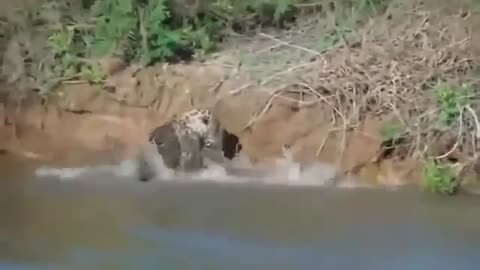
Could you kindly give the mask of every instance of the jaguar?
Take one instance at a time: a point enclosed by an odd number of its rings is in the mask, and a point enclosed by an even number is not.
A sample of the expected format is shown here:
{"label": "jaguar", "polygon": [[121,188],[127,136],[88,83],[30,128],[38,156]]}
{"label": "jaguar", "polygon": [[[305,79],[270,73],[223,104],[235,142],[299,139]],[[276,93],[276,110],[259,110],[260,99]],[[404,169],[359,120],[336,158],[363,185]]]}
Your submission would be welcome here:
{"label": "jaguar", "polygon": [[[161,155],[165,166],[171,169],[189,172],[205,168],[205,150],[221,151],[222,136],[222,132],[219,121],[214,117],[212,112],[206,109],[193,109],[170,121],[154,129],[149,135],[148,142],[156,147],[157,152]],[[145,155],[141,155],[139,171],[141,181],[147,181],[153,177],[154,173]]]}

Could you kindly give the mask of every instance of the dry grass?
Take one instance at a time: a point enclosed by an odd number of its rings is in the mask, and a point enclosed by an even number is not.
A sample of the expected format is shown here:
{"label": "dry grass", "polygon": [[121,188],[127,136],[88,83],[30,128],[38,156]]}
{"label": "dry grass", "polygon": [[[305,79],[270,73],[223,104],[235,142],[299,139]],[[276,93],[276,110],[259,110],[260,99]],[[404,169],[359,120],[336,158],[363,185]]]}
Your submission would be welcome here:
{"label": "dry grass", "polygon": [[[479,96],[475,94],[478,83],[476,67],[479,63],[479,55],[475,54],[472,31],[479,31],[468,27],[471,20],[480,21],[480,15],[471,8],[469,13],[460,8],[449,9],[426,7],[413,1],[412,3],[390,8],[384,16],[377,17],[348,37],[340,34],[341,40],[323,52],[314,47],[314,39],[326,31],[325,22],[313,23],[299,35],[294,28],[280,37],[270,34],[260,33],[263,44],[242,48],[243,58],[255,58],[256,62],[249,66],[244,64],[243,70],[254,74],[260,85],[271,89],[272,96],[265,105],[250,121],[248,127],[266,113],[275,99],[282,98],[303,106],[321,103],[332,111],[332,121],[336,123],[336,129],[340,128],[345,131],[356,127],[366,117],[380,117],[395,118],[403,128],[401,150],[396,151],[406,156],[424,159],[431,158],[459,162],[464,169],[476,163],[480,130],[478,115],[480,108],[478,102]],[[448,125],[439,125],[439,117],[443,112],[436,89],[438,81],[446,82],[454,92],[466,83],[472,94],[462,104],[453,105],[459,112]],[[243,91],[254,84],[246,84],[232,91],[233,94]],[[298,99],[292,99],[287,93],[301,93]],[[282,61],[289,66],[274,64]]]}

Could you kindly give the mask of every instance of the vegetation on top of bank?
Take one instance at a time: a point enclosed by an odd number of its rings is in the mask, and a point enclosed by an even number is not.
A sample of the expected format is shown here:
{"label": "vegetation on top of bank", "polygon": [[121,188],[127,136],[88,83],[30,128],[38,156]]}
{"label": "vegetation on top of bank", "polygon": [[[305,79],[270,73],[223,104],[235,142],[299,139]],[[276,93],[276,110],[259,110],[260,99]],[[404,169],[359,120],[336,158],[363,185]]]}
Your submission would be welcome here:
{"label": "vegetation on top of bank", "polygon": [[[175,62],[201,58],[216,49],[216,45],[232,32],[247,34],[259,27],[284,27],[293,22],[301,11],[312,9],[317,12],[322,12],[343,14],[341,20],[348,17],[346,11],[355,10],[363,14],[377,14],[385,9],[389,0],[345,0],[336,2],[305,0],[264,0],[260,1],[208,0],[187,1],[183,0],[105,0],[83,1],[81,5],[74,1],[63,1],[51,0],[29,11],[21,10],[7,20],[5,38],[10,41],[3,56],[3,72],[11,83],[20,81],[21,88],[35,89],[45,94],[58,87],[61,82],[86,80],[92,83],[101,83],[105,77],[97,60],[114,56],[121,58],[128,62],[135,62],[147,65],[160,61]],[[327,49],[337,43],[348,29],[326,32],[321,47]],[[355,26],[350,24],[349,29]]]}

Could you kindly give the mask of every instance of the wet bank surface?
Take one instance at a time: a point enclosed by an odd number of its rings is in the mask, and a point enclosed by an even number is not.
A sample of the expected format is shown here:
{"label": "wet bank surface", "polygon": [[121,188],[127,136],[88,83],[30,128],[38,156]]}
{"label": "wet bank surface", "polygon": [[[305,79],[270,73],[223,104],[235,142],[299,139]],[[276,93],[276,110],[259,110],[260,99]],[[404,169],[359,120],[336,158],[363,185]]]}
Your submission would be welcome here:
{"label": "wet bank surface", "polygon": [[31,176],[35,166],[2,159],[2,172],[0,193],[0,269],[237,269],[450,269],[454,266],[458,269],[477,269],[480,259],[477,252],[480,247],[480,218],[478,214],[479,198],[459,196],[450,198],[438,197],[411,190],[388,191],[373,189],[358,189],[287,187],[262,185],[172,181],[141,183],[127,176],[119,176],[107,171],[64,181],[52,177],[40,178]]}

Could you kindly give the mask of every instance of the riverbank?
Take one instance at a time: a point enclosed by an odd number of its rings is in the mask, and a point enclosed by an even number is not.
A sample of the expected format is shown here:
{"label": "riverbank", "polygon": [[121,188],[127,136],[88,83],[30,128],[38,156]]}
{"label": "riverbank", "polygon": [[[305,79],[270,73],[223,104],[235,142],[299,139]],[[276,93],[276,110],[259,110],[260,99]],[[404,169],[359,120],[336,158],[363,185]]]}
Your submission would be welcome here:
{"label": "riverbank", "polygon": [[[283,154],[282,147],[288,145],[295,160],[306,165],[318,161],[331,164],[337,168],[340,177],[351,175],[380,186],[395,186],[407,184],[426,184],[435,191],[452,194],[459,186],[477,185],[477,142],[479,138],[477,82],[475,78],[480,49],[475,42],[480,36],[476,26],[480,19],[476,9],[463,3],[447,1],[413,1],[399,5],[391,4],[385,12],[370,19],[359,28],[354,22],[340,21],[332,25],[339,13],[326,10],[297,19],[296,25],[287,30],[266,29],[254,35],[233,36],[220,45],[218,52],[188,64],[156,64],[152,66],[137,68],[133,65],[112,69],[103,85],[108,91],[86,82],[65,82],[59,89],[46,95],[27,90],[27,98],[18,99],[18,92],[13,85],[2,87],[0,141],[3,154],[13,154],[47,163],[82,164],[103,159],[119,161],[136,155],[149,130],[194,107],[211,109],[226,130],[238,137],[244,154],[255,164],[267,164]],[[352,20],[358,19],[357,14],[349,14]]]}

